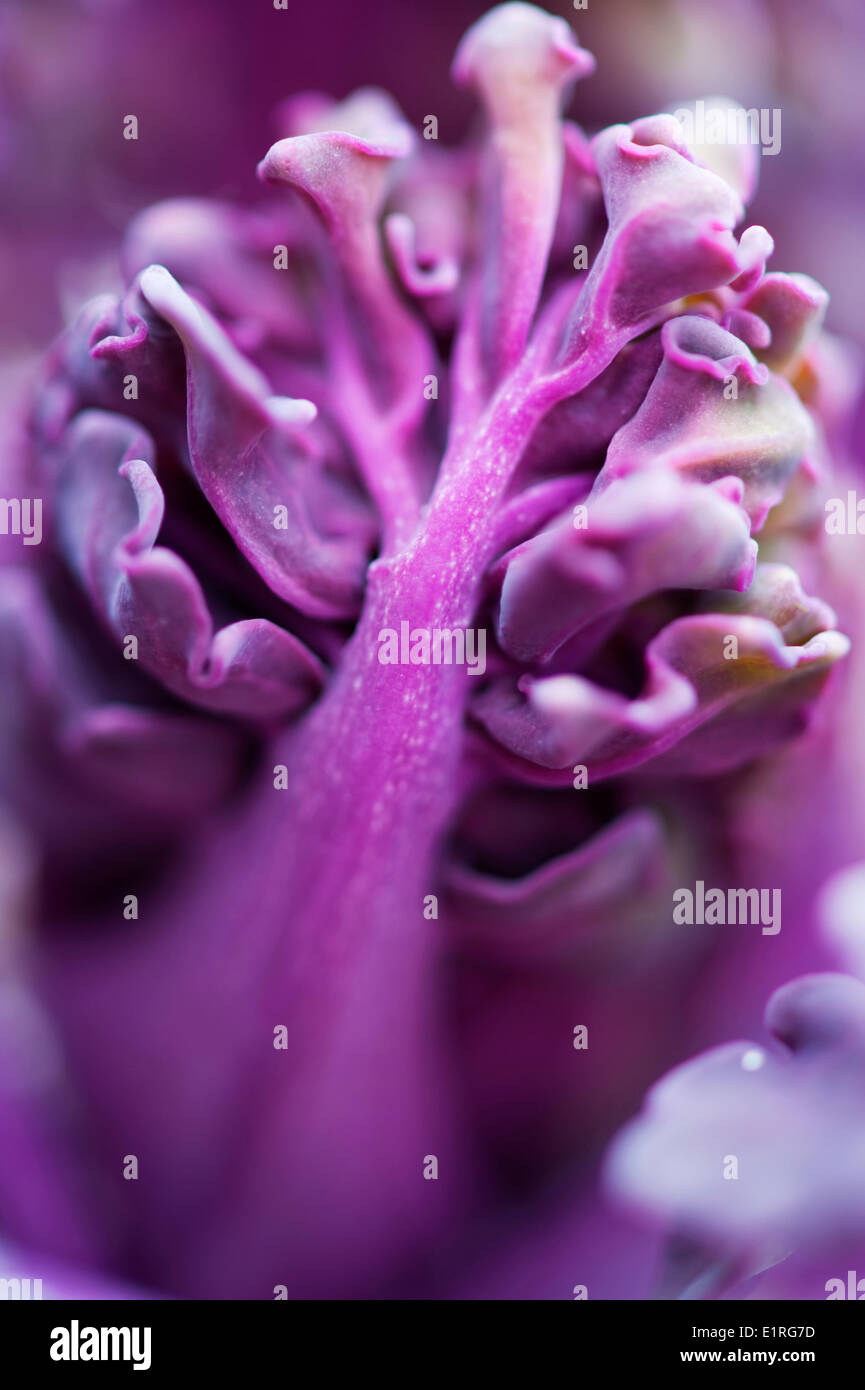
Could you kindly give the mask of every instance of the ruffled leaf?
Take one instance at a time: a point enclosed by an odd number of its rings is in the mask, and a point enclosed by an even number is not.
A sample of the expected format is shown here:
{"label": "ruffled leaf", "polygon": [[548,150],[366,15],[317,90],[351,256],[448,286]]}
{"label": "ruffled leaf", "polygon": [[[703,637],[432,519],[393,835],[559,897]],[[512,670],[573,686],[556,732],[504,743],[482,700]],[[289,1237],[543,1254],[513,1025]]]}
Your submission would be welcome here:
{"label": "ruffled leaf", "polygon": [[664,831],[659,819],[647,811],[635,811],[620,818],[571,853],[551,860],[533,872],[518,879],[499,879],[456,864],[449,869],[447,881],[448,903],[445,919],[459,949],[519,967],[601,960],[614,949],[639,949],[639,937],[646,945],[649,901],[669,886],[669,873],[662,867],[665,855]]}
{"label": "ruffled leaf", "polygon": [[591,146],[603,188],[609,226],[601,251],[592,265],[569,318],[556,368],[557,394],[571,394],[599,374],[625,343],[667,315],[675,301],[729,284],[759,269],[771,249],[771,240],[762,228],[748,228],[738,245],[732,231],[743,215],[743,207],[733,189],[717,175],[693,162],[684,143],[680,124],[671,117],[655,116],[628,126],[613,126],[599,133]]}
{"label": "ruffled leaf", "polygon": [[431,369],[432,355],[427,335],[400,298],[386,263],[380,221],[398,162],[410,155],[415,135],[385,94],[369,89],[320,115],[331,127],[277,141],[259,165],[259,176],[266,182],[287,184],[303,193],[312,202],[328,233],[340,280],[343,323],[331,323],[331,343],[338,363],[348,349],[362,360],[367,382],[379,406],[402,420],[406,427],[416,424],[423,410],[423,379]]}
{"label": "ruffled leaf", "polygon": [[469,29],[458,50],[453,69],[456,80],[477,90],[484,104],[489,126],[480,266],[464,314],[457,378],[479,376],[486,394],[516,364],[525,347],[546,270],[560,198],[564,153],[561,105],[568,86],[594,69],[594,59],[578,45],[567,24],[529,5],[513,3],[496,7]]}
{"label": "ruffled leaf", "polygon": [[[355,615],[359,603],[369,543],[368,533],[327,536],[328,503],[340,501],[340,486],[304,450],[301,429],[315,417],[315,407],[308,402],[273,396],[261,374],[237,352],[214,319],[163,269],[154,265],[141,275],[141,289],[149,304],[177,331],[186,352],[188,380],[187,427],[192,468],[205,496],[244,554],[275,593],[313,617],[337,618]],[[285,525],[276,525],[282,518],[279,508],[286,509]]]}
{"label": "ruffled leaf", "polygon": [[831,666],[850,649],[840,632],[820,632],[801,646],[788,646],[772,621],[751,616],[708,614],[673,621],[646,648],[647,683],[633,701],[577,675],[499,677],[474,699],[472,713],[510,753],[551,770],[587,765],[589,783],[660,757],[682,743],[675,760],[665,756],[664,772],[707,773],[736,766],[798,731]]}
{"label": "ruffled leaf", "polygon": [[69,427],[68,452],[58,497],[58,526],[66,556],[90,592],[95,605],[118,637],[135,636],[141,665],[176,694],[199,706],[257,719],[287,718],[309,703],[322,685],[323,671],[319,662],[293,635],[260,618],[236,622],[215,632],[201,587],[189,567],[174,553],[156,545],[164,514],[164,497],[152,469],[152,444],[121,417],[86,411]]}
{"label": "ruffled leaf", "polygon": [[568,640],[591,625],[610,618],[651,593],[666,589],[743,589],[751,582],[756,554],[747,518],[738,504],[744,491],[738,479],[726,479],[704,488],[672,475],[632,475],[604,491],[585,510],[583,527],[570,514],[505,557],[500,567],[503,574],[497,634],[504,651],[519,662],[546,661]]}
{"label": "ruffled leaf", "polygon": [[596,489],[601,492],[612,480],[638,470],[675,469],[704,484],[735,473],[744,483],[743,507],[751,518],[753,530],[759,529],[769,509],[781,500],[789,480],[814,445],[814,426],[794,391],[785,381],[768,373],[743,343],[707,317],[687,316],[670,320],[661,332],[665,358],[640,409],[612,440]]}

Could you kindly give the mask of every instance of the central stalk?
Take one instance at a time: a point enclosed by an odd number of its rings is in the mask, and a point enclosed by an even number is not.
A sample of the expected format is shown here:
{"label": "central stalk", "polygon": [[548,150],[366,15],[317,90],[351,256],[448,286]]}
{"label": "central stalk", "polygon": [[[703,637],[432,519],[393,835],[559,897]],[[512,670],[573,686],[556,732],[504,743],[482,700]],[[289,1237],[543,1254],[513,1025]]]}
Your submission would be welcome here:
{"label": "central stalk", "polygon": [[[439,988],[441,926],[424,901],[439,893],[438,860],[441,841],[459,802],[463,720],[473,681],[466,665],[383,664],[379,659],[383,629],[466,630],[473,621],[483,577],[492,555],[496,510],[534,421],[505,395],[472,440],[454,451],[411,546],[370,566],[364,612],[322,699],[299,725],[284,736],[275,760],[287,768],[288,789],[268,800],[257,850],[268,858],[261,916],[278,928],[263,967],[257,1011],[288,1027],[288,1055],[272,1054],[255,1119],[257,1159],[249,1168],[248,1211],[289,1211],[295,1241],[304,1240],[303,1259],[292,1262],[307,1296],[317,1283],[332,1287],[335,1265],[344,1268],[348,1287],[354,1275],[345,1255],[345,1232],[353,1229],[367,1281],[379,1263],[385,1269],[428,1239],[453,1205],[464,1200],[471,1179],[471,1155],[454,1144],[455,1097],[445,1088],[447,1040]],[[262,1150],[278,1157],[269,1170],[274,1191],[262,1191]],[[286,1233],[273,1230],[273,1274]],[[438,1179],[423,1177],[425,1159],[437,1158]],[[242,1239],[243,1226],[233,1224],[225,1239]],[[304,1226],[306,1210],[317,1213],[314,1225]]]}

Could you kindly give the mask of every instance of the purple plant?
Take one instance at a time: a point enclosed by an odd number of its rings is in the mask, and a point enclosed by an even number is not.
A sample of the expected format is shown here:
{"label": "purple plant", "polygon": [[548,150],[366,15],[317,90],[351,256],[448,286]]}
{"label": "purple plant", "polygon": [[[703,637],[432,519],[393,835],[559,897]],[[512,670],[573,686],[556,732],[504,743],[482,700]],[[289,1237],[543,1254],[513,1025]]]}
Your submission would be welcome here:
{"label": "purple plant", "polygon": [[[560,114],[573,82],[594,68],[564,22],[526,4],[504,4],[478,22],[459,46],[454,75],[478,94],[487,120],[483,141],[452,152],[413,132],[384,93],[366,89],[338,106],[316,96],[293,100],[258,174],[277,191],[254,209],[176,200],[139,215],[125,238],[126,294],[90,302],[51,353],[31,416],[28,487],[44,497],[46,542],[36,560],[6,573],[3,617],[8,799],[43,855],[40,985],[59,1028],[81,1112],[70,1117],[34,1084],[19,1131],[61,1123],[74,1194],[50,1221],[38,1188],[22,1188],[15,1162],[0,1161],[9,1237],[87,1267],[191,1297],[378,1296],[407,1287],[440,1295],[466,1251],[484,1251],[489,1224],[592,1157],[677,1050],[656,1005],[674,998],[700,950],[671,920],[672,885],[724,871],[725,828],[740,768],[804,730],[832,666],[848,649],[828,605],[805,594],[795,568],[804,555],[811,578],[826,447],[819,378],[824,293],[808,277],[764,270],[773,243],[762,227],[739,228],[755,174],[749,152],[711,168],[672,116],[657,115],[587,137]],[[645,1056],[627,1061],[612,1039],[649,980],[655,992]],[[572,1034],[597,1016],[606,1041],[596,1079],[574,1083]],[[130,1154],[140,1178],[121,1181]]]}

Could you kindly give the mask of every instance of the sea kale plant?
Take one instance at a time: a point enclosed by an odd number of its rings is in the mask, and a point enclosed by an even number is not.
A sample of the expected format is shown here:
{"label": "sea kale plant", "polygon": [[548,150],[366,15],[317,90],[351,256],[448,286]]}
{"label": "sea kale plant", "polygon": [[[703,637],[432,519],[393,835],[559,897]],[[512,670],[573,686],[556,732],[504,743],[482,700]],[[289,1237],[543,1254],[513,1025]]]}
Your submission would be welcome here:
{"label": "sea kale plant", "polygon": [[[19,1082],[1,1093],[17,1158],[0,1157],[2,1217],[8,1240],[66,1262],[53,1287],[68,1296],[99,1275],[184,1297],[460,1296],[474,1267],[494,1292],[497,1252],[547,1194],[589,1191],[597,1156],[680,1050],[676,1003],[708,947],[706,933],[675,922],[676,885],[724,880],[741,772],[803,731],[847,642],[814,586],[827,444],[819,370],[825,295],[807,276],[766,270],[772,238],[744,220],[758,165],[754,146],[689,145],[687,123],[662,113],[586,135],[561,112],[594,63],[562,20],[519,2],[496,7],[466,33],[453,76],[478,97],[483,128],[458,151],[438,143],[435,116],[414,131],[385,93],[367,88],[338,104],[314,95],[289,100],[250,207],[177,199],[139,214],[124,239],[125,294],[89,301],[50,353],[30,411],[24,492],[44,501],[44,539],[3,578],[4,794],[40,863],[7,849],[8,913],[39,912],[38,951],[18,945],[2,957],[14,1010],[2,1014]],[[611,1188],[710,1244],[717,1196],[698,1164],[730,1145],[687,1126],[723,1124],[723,1095],[748,1081],[696,1065],[612,1151]],[[551,1297],[592,1283],[573,1252]],[[725,1249],[715,1262],[754,1272]]]}

